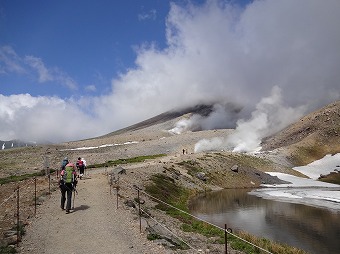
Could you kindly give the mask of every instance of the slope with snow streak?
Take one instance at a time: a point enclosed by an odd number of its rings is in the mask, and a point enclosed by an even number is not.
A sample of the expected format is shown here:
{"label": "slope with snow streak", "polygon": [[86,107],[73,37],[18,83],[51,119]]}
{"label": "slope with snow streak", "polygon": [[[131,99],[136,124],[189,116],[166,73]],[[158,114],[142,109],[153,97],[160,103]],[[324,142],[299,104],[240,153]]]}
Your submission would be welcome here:
{"label": "slope with snow streak", "polygon": [[327,174],[335,170],[333,169],[340,164],[340,154],[335,155],[327,155],[323,158],[319,160],[302,167],[295,167],[294,169],[312,178],[312,179],[298,177],[287,174],[275,172],[266,172],[269,174],[277,177],[285,181],[291,182],[289,184],[271,185],[261,185],[265,188],[252,191],[250,194],[269,199],[274,199],[280,201],[296,203],[301,203],[307,205],[326,208],[340,212],[340,185],[322,182],[315,180],[322,174]]}

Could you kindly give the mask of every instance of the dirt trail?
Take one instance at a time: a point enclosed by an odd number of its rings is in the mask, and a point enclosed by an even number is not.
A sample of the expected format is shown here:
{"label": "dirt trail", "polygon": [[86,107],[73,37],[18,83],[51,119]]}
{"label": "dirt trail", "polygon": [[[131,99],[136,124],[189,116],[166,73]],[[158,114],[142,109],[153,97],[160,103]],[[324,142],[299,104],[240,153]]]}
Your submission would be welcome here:
{"label": "dirt trail", "polygon": [[101,253],[146,253],[150,254],[155,253],[171,253],[164,249],[164,247],[147,240],[145,235],[139,233],[139,222],[136,216],[129,212],[123,204],[119,203],[119,208],[116,207],[116,196],[110,195],[109,184],[108,186],[106,175],[102,173],[91,174],[91,177],[79,181],[78,188],[78,195],[76,195],[74,212],[67,214],[60,207],[60,192],[55,190],[39,209],[37,215],[30,225],[26,227],[26,233],[19,248],[20,253],[44,253],[48,254],[69,253],[80,253],[84,254]]}

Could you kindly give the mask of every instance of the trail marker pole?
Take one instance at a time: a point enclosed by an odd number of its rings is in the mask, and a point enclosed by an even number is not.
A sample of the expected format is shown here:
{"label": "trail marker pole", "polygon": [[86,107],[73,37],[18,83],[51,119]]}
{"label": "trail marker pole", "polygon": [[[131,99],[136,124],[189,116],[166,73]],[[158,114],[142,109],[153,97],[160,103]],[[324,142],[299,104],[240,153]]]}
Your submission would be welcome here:
{"label": "trail marker pole", "polygon": [[19,210],[20,203],[19,198],[20,200],[19,193],[19,185],[17,188],[17,246],[19,245],[20,237],[20,212],[19,214],[20,208]]}
{"label": "trail marker pole", "polygon": [[74,209],[75,198],[76,194],[75,196],[76,193],[75,192],[77,191],[73,190],[73,205],[72,209]]}
{"label": "trail marker pole", "polygon": [[227,224],[225,224],[225,254],[229,253],[227,251]]}
{"label": "trail marker pole", "polygon": [[119,189],[117,186],[116,191],[116,206],[118,210],[118,189]]}
{"label": "trail marker pole", "polygon": [[50,172],[48,175],[49,189],[49,193],[48,193],[50,196],[51,192],[51,183]]}
{"label": "trail marker pole", "polygon": [[138,187],[138,200],[139,214],[139,218],[140,230],[140,234],[142,230],[141,225],[141,215],[140,200],[140,192]]}
{"label": "trail marker pole", "polygon": [[36,216],[37,204],[37,180],[35,176],[34,181],[34,187],[35,185],[34,189],[34,193],[35,207],[35,214]]}

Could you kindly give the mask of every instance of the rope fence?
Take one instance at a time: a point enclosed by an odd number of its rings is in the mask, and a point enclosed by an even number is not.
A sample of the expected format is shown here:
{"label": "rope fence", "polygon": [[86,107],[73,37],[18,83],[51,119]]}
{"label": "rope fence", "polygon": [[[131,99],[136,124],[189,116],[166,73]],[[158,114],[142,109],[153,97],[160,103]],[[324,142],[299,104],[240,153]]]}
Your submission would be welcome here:
{"label": "rope fence", "polygon": [[21,240],[22,233],[24,235],[24,227],[32,216],[36,216],[37,210],[37,206],[40,205],[42,200],[51,193],[51,188],[56,186],[57,181],[52,181],[50,173],[49,175],[35,177],[17,182],[11,182],[0,186],[0,203],[0,221],[1,225],[0,230],[0,239],[3,245],[18,245]]}
{"label": "rope fence", "polygon": [[197,253],[201,253],[201,251],[194,247],[182,238],[172,231],[167,227],[142,208],[141,207],[141,200],[140,195],[143,194],[151,200],[161,203],[197,220],[207,224],[213,227],[223,231],[225,236],[225,249],[224,253],[227,254],[228,252],[227,246],[228,246],[227,236],[229,235],[234,237],[255,248],[257,254],[260,250],[264,253],[273,254],[273,253],[263,248],[252,243],[233,233],[231,228],[227,228],[227,224],[225,224],[225,228],[220,227],[214,224],[200,218],[178,208],[151,195],[135,185],[131,187],[129,183],[119,178],[119,176],[116,172],[117,177],[112,169],[111,173],[107,173],[108,177],[108,181],[110,185],[110,194],[112,188],[116,188],[117,208],[118,210],[118,202],[119,190],[123,188],[119,183],[124,183],[124,187],[132,190],[137,191],[138,211],[139,217],[139,221],[140,233],[142,230],[142,225],[141,218],[143,213],[150,219],[158,225],[159,225],[191,249]]}

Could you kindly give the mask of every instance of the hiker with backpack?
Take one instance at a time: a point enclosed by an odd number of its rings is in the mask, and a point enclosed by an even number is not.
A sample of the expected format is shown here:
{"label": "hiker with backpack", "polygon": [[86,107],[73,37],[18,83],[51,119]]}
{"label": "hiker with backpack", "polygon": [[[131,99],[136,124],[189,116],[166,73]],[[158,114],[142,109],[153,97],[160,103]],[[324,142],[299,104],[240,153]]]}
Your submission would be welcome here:
{"label": "hiker with backpack", "polygon": [[71,209],[72,196],[72,192],[76,190],[76,186],[77,182],[76,177],[77,177],[76,168],[74,164],[69,162],[61,172],[61,177],[59,181],[59,185],[61,192],[61,209],[64,210],[65,208],[65,201],[66,203],[66,213],[69,213]]}
{"label": "hiker with backpack", "polygon": [[80,158],[82,157],[79,157],[76,163],[77,169],[78,167],[79,175],[80,180],[83,176],[84,174],[85,167],[83,159]]}

